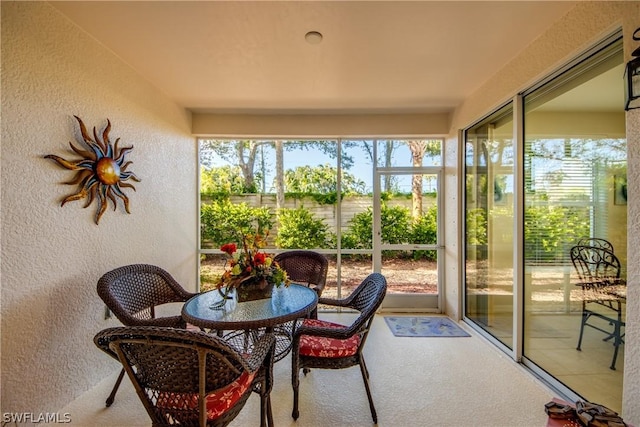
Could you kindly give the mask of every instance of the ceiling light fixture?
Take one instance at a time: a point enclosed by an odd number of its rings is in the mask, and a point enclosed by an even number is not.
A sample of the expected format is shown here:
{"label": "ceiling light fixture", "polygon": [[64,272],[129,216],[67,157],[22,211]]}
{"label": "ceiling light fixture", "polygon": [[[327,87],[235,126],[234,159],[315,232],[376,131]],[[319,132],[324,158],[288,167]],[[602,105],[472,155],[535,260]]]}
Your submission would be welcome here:
{"label": "ceiling light fixture", "polygon": [[322,41],[323,37],[323,36],[320,32],[316,31],[310,31],[305,34],[305,40],[310,44],[318,44]]}

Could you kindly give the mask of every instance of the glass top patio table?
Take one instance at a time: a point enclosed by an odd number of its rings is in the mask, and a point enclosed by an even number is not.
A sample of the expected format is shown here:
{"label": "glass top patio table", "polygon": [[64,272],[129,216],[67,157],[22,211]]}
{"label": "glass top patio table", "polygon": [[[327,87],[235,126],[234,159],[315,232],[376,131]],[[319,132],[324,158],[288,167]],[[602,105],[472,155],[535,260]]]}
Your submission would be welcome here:
{"label": "glass top patio table", "polygon": [[186,322],[202,328],[218,330],[248,330],[264,328],[271,329],[276,326],[308,315],[316,307],[318,300],[317,293],[308,287],[292,283],[289,287],[274,288],[273,296],[269,298],[244,302],[237,302],[233,299],[228,301],[223,307],[211,308],[224,297],[216,290],[209,291],[194,296],[185,303],[182,309],[182,316]]}
{"label": "glass top patio table", "polygon": [[284,358],[289,352],[291,348],[292,332],[298,318],[306,317],[317,306],[318,300],[317,293],[308,287],[292,283],[289,287],[274,288],[271,298],[257,300],[238,303],[235,299],[228,300],[221,308],[218,303],[224,298],[217,290],[205,292],[193,297],[184,304],[182,311],[182,317],[186,322],[204,329],[208,329],[214,331],[226,340],[233,346],[244,352],[250,352],[253,343],[263,332],[273,332],[276,338],[276,349],[273,361],[278,361]]}

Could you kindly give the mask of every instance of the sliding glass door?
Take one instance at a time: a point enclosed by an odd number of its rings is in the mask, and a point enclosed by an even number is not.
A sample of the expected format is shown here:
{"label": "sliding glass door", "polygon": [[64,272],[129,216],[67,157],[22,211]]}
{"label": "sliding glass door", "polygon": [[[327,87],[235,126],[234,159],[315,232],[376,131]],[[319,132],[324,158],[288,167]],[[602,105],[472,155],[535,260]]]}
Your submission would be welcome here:
{"label": "sliding glass door", "polygon": [[466,218],[465,251],[465,314],[510,349],[513,348],[514,282],[513,232],[514,228],[514,190],[513,109],[509,104],[465,132],[465,214]]}
{"label": "sliding glass door", "polygon": [[[626,276],[627,221],[626,198],[626,144],[621,77],[623,73],[622,45],[620,41],[604,48],[580,64],[524,96],[524,243],[524,308],[523,357],[587,400],[596,401],[617,411],[621,410],[624,344],[620,348],[615,370],[610,369],[614,348],[612,339],[606,339],[608,335],[591,328],[585,329],[581,349],[577,350],[583,316],[582,300],[589,297],[577,284],[578,278],[570,257],[571,248],[582,238],[603,238],[611,243],[622,266],[622,278]],[[591,320],[604,330],[613,328],[601,319]]]}
{"label": "sliding glass door", "polygon": [[465,317],[482,333],[495,340],[504,351],[519,360],[571,400],[582,399],[598,402],[617,411],[621,410],[624,344],[620,344],[617,360],[613,362],[616,339],[612,336],[614,324],[594,315],[590,321],[605,332],[586,326],[579,345],[583,319],[583,302],[590,297],[578,284],[578,276],[571,259],[571,248],[582,239],[605,239],[612,245],[615,257],[621,262],[621,278],[626,278],[627,219],[626,200],[626,153],[624,99],[622,80],[624,69],[621,39],[613,37],[517,98],[518,105],[507,105],[465,131]]}

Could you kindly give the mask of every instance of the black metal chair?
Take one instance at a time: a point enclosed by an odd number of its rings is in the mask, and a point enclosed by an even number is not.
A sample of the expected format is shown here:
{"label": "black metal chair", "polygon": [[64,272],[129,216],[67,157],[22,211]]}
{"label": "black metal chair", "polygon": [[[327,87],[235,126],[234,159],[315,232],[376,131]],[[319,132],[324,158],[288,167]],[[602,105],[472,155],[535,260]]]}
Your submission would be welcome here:
{"label": "black metal chair", "polygon": [[[615,370],[616,361],[620,344],[624,344],[624,334],[621,329],[625,327],[625,322],[623,318],[623,307],[626,302],[626,282],[621,277],[621,265],[619,260],[613,252],[602,247],[577,245],[571,248],[570,256],[579,280],[577,284],[582,288],[582,317],[579,337],[577,346],[577,350],[581,351],[582,342],[585,326],[595,329],[606,334],[604,341],[613,340],[614,352],[610,369]],[[613,330],[607,329],[599,324],[589,320],[599,319],[607,323]]]}
{"label": "black metal chair", "polygon": [[259,393],[261,398],[261,427],[267,422],[273,425],[270,397],[272,378],[273,353],[275,340],[271,334],[264,335],[255,344],[250,355],[242,355],[222,339],[204,332],[162,327],[143,326],[110,328],[99,332],[94,339],[95,344],[102,350],[122,363],[154,426],[226,426],[240,413],[252,391]]}
{"label": "black metal chair", "polygon": [[297,420],[299,416],[298,402],[299,386],[299,369],[307,370],[311,368],[330,369],[341,369],[356,366],[360,368],[374,423],[377,423],[377,415],[369,385],[369,373],[362,353],[375,313],[380,306],[386,294],[387,285],[385,277],[378,273],[371,273],[347,298],[336,300],[337,299],[320,298],[320,303],[343,308],[356,310],[360,314],[351,325],[341,325],[317,319],[304,319],[301,326],[296,329],[293,334],[292,353],[292,365],[293,407],[292,417]]}
{"label": "black metal chair", "polygon": [[[152,326],[182,328],[186,327],[185,322],[180,315],[161,317],[155,317],[155,308],[160,305],[175,302],[184,302],[196,294],[186,291],[168,272],[157,266],[145,264],[132,264],[114,269],[104,274],[97,283],[97,292],[108,308],[124,326]],[[106,401],[106,407],[111,406],[125,373],[124,368],[120,373],[111,393]]]}
{"label": "black metal chair", "polygon": [[611,242],[605,239],[601,238],[585,238],[580,238],[576,245],[577,246],[591,246],[608,250],[614,253],[614,248]]}

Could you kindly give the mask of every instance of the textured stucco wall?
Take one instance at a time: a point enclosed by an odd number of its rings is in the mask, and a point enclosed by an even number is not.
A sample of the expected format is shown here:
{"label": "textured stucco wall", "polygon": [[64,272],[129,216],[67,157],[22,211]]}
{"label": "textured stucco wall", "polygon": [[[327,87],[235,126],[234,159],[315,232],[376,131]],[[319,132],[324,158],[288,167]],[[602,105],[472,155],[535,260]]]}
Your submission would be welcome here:
{"label": "textured stucco wall", "polygon": [[[624,419],[636,426],[640,426],[640,353],[639,349],[640,345],[640,250],[640,198],[634,196],[628,200],[627,237],[627,276],[628,282],[627,299],[624,372],[623,395],[623,409]],[[627,112],[628,180],[629,194],[640,195],[640,108]],[[631,30],[640,27],[640,4],[638,4],[635,21],[633,29],[625,28],[625,40],[630,40],[630,33],[627,29]],[[629,52],[625,47],[628,59],[630,57]]]}
{"label": "textured stucco wall", "polygon": [[[197,248],[196,145],[190,132],[191,117],[103,47],[77,28],[46,2],[3,2],[1,6],[2,103],[1,152],[1,251],[2,412],[40,412],[57,410],[117,369],[117,365],[95,347],[91,339],[100,329],[118,324],[116,320],[105,321],[103,305],[94,290],[101,274],[116,266],[141,262],[160,265],[170,272],[187,288],[196,290]],[[114,213],[110,204],[98,227],[93,221],[96,203],[83,210],[84,202],[76,201],[60,207],[61,198],[76,191],[76,186],[60,184],[72,177],[73,173],[42,157],[48,153],[71,159],[78,158],[68,147],[70,140],[77,145],[78,127],[72,115],[80,115],[90,131],[95,125],[100,133],[109,118],[112,124],[111,139],[121,138],[120,146],[133,145],[135,149],[126,157],[134,163],[129,168],[143,181],[135,184],[137,191],[124,189],[131,202],[131,215],[126,214],[121,204]]]}
{"label": "textured stucco wall", "polygon": [[[550,73],[617,29],[623,28],[626,58],[638,43],[631,40],[631,33],[640,26],[640,2],[579,2],[565,17],[557,22],[487,82],[454,113],[450,132],[451,142],[457,151],[461,148],[454,137],[457,131],[470,125]],[[625,421],[640,426],[640,319],[640,286],[640,253],[636,248],[640,247],[640,200],[631,198],[628,205],[628,276],[630,284],[628,295],[624,379],[623,414]],[[626,114],[626,134],[628,142],[628,180],[631,195],[640,193],[640,114],[637,110]],[[447,264],[445,289],[447,302],[458,301],[460,289],[458,282],[458,272],[454,264]],[[447,227],[451,218],[457,218],[454,205],[447,205]],[[459,316],[455,304],[447,303],[447,313],[453,316]],[[458,155],[447,155],[447,169],[457,163]],[[447,189],[456,184],[457,177],[447,174]],[[457,240],[458,234],[446,233]],[[449,249],[454,242],[447,241],[446,245]]]}

